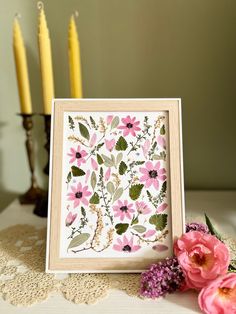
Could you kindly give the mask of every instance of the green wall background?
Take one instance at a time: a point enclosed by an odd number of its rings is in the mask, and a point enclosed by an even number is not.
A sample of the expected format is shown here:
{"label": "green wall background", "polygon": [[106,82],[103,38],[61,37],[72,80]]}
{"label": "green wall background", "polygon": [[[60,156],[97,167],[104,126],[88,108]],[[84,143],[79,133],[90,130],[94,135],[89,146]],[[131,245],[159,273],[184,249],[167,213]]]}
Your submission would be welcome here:
{"label": "green wall background", "polygon": [[[70,97],[67,52],[67,32],[69,17],[77,9],[80,15],[77,21],[80,36],[83,72],[84,93],[86,98],[165,97],[181,97],[183,105],[183,117],[185,184],[187,189],[236,189],[236,146],[235,142],[236,130],[236,0],[76,0],[45,0],[44,4],[51,37],[55,79],[56,97]],[[21,127],[20,118],[16,116],[19,107],[12,47],[12,25],[15,12],[19,12],[23,16],[20,21],[27,48],[33,103],[36,112],[41,112],[42,103],[37,40],[37,1],[22,0],[0,1],[0,119],[0,188],[5,199],[10,199],[14,194],[25,190],[29,184],[28,168],[24,145],[24,133]],[[45,184],[47,179],[42,173],[42,168],[46,161],[46,154],[43,148],[44,138],[42,118],[36,116],[34,133],[37,157],[36,166],[40,184]]]}

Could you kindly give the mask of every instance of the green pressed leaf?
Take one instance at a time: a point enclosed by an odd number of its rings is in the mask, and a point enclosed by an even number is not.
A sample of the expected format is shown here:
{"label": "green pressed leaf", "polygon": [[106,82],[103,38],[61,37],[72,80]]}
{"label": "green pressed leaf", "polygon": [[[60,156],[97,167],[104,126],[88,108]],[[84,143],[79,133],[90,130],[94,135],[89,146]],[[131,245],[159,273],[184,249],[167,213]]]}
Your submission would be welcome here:
{"label": "green pressed leaf", "polygon": [[97,145],[97,150],[99,150],[104,144],[105,143],[101,143]]}
{"label": "green pressed leaf", "polygon": [[92,204],[99,204],[100,198],[99,200],[99,196],[96,191],[92,196],[89,201],[91,205]]}
{"label": "green pressed leaf", "polygon": [[95,121],[92,117],[91,115],[90,117],[90,121],[93,127],[96,127],[96,125]]}
{"label": "green pressed leaf", "polygon": [[115,192],[113,196],[113,203],[121,197],[123,193],[123,188],[119,187],[121,188],[118,188]]}
{"label": "green pressed leaf", "polygon": [[131,226],[132,225],[138,224],[139,220],[138,221],[138,216],[135,217],[134,215],[131,222]]}
{"label": "green pressed leaf", "polygon": [[95,185],[96,187],[97,180],[95,172],[93,171],[91,175],[91,185],[94,191]]}
{"label": "green pressed leaf", "polygon": [[112,153],[111,158],[111,159],[114,165],[116,164],[116,160],[114,155]]}
{"label": "green pressed leaf", "polygon": [[84,176],[85,174],[85,172],[81,169],[75,166],[72,166],[71,168],[73,176],[76,176],[74,177],[79,176]]}
{"label": "green pressed leaf", "polygon": [[121,161],[123,157],[123,153],[120,152],[120,154],[119,152],[116,158],[116,165],[118,165]]}
{"label": "green pressed leaf", "polygon": [[141,193],[142,189],[144,185],[142,184],[135,184],[137,185],[132,185],[129,190],[129,195],[132,200],[134,200],[138,199]]}
{"label": "green pressed leaf", "polygon": [[106,155],[102,154],[102,157],[104,161],[104,165],[107,167],[113,167],[114,165],[114,161],[108,157]]}
{"label": "green pressed leaf", "polygon": [[69,124],[69,128],[73,130],[75,129],[75,125],[72,117],[70,116],[68,116]]}
{"label": "green pressed leaf", "polygon": [[160,130],[160,134],[163,135],[165,134],[165,125],[163,125]]}
{"label": "green pressed leaf", "polygon": [[127,223],[119,223],[115,225],[116,233],[120,235],[124,233],[125,233],[129,226],[129,224]]}
{"label": "green pressed leaf", "polygon": [[112,195],[113,195],[115,191],[115,187],[113,183],[114,182],[108,182],[106,187],[108,192]]}
{"label": "green pressed leaf", "polygon": [[119,166],[119,173],[120,175],[124,175],[128,167],[127,166],[125,163],[126,162],[121,161],[120,165]]}
{"label": "green pressed leaf", "polygon": [[113,129],[117,127],[119,123],[119,117],[117,116],[115,116],[112,121],[111,125],[111,129]]}
{"label": "green pressed leaf", "polygon": [[135,165],[141,165],[145,163],[145,161],[137,161],[136,160]]}
{"label": "green pressed leaf", "polygon": [[84,207],[82,205],[81,208],[81,213],[84,218],[86,216],[86,212]]}
{"label": "green pressed leaf", "polygon": [[120,136],[115,146],[115,149],[118,151],[124,151],[126,150],[128,146],[127,142],[123,136]]}
{"label": "green pressed leaf", "polygon": [[82,233],[78,235],[73,238],[70,243],[67,249],[67,250],[72,248],[77,247],[81,245],[89,239],[90,235],[89,233]]}
{"label": "green pressed leaf", "polygon": [[167,214],[155,214],[150,217],[149,222],[150,224],[155,225],[155,229],[159,231],[160,231],[164,230],[167,225]]}
{"label": "green pressed leaf", "polygon": [[98,154],[97,155],[97,161],[99,165],[103,164],[103,160],[101,156]]}
{"label": "green pressed leaf", "polygon": [[72,174],[71,171],[70,171],[67,176],[67,183],[69,183],[70,182],[72,178]]}
{"label": "green pressed leaf", "polygon": [[213,225],[209,217],[205,214],[205,218],[206,224],[207,225],[210,232],[210,233],[216,237],[221,241],[222,241],[222,237],[221,236],[217,231]]}
{"label": "green pressed leaf", "polygon": [[88,130],[86,126],[79,122],[79,129],[82,136],[88,140],[90,139],[89,131]]}
{"label": "green pressed leaf", "polygon": [[165,193],[167,189],[167,181],[164,181],[162,185],[161,191],[159,192],[164,193]]}
{"label": "green pressed leaf", "polygon": [[134,225],[132,228],[139,233],[144,233],[146,231],[146,227],[145,227],[141,225]]}

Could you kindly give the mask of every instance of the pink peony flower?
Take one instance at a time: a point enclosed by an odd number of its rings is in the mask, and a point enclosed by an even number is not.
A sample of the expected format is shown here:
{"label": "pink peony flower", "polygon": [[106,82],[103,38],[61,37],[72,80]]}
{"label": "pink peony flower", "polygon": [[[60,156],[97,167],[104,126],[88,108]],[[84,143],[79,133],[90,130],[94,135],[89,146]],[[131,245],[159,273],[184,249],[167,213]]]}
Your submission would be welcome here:
{"label": "pink peony flower", "polygon": [[141,201],[142,202],[136,201],[135,203],[136,209],[139,214],[148,214],[152,211],[151,210],[145,202]]}
{"label": "pink peony flower", "polygon": [[115,145],[115,139],[107,140],[105,138],[105,143],[106,149],[110,151],[110,153],[113,149]]}
{"label": "pink peony flower", "polygon": [[111,168],[108,168],[105,174],[105,181],[108,181],[110,177],[111,173]]}
{"label": "pink peony flower", "polygon": [[106,121],[108,125],[111,124],[111,123],[113,119],[113,115],[108,115]]}
{"label": "pink peony flower", "polygon": [[73,216],[72,212],[69,212],[66,218],[65,223],[67,227],[71,225],[72,225],[72,224],[75,220],[77,216],[77,214],[76,212]]}
{"label": "pink peony flower", "polygon": [[135,121],[136,119],[136,117],[131,118],[129,114],[126,118],[122,118],[121,121],[122,121],[124,125],[118,127],[118,129],[124,130],[123,131],[123,135],[126,136],[130,134],[135,137],[136,136],[136,132],[141,130],[138,126],[140,123],[140,121]]}
{"label": "pink peony flower", "polygon": [[154,165],[151,161],[147,161],[145,164],[145,166],[146,168],[141,167],[139,170],[143,175],[140,179],[141,182],[146,182],[145,185],[146,188],[149,188],[152,184],[158,191],[159,187],[159,181],[163,181],[166,179],[166,175],[163,175],[167,172],[166,171],[164,168],[160,168],[160,161],[159,161]]}
{"label": "pink peony flower", "polygon": [[207,314],[236,314],[236,273],[229,273],[219,277],[212,282],[207,286],[202,289],[199,295],[198,300],[199,305],[202,311]]}
{"label": "pink peony flower", "polygon": [[166,143],[165,138],[160,135],[157,137],[157,142],[162,148],[166,149]]}
{"label": "pink peony flower", "polygon": [[90,143],[89,142],[90,147],[93,147],[95,145],[97,138],[97,137],[96,133],[94,133],[91,138]]}
{"label": "pink peony flower", "polygon": [[214,236],[197,231],[192,231],[184,234],[175,242],[174,247],[174,251],[182,268],[186,278],[186,284],[187,288],[200,289],[210,283],[216,278],[220,275],[225,274],[227,271],[230,260],[229,251],[225,244],[220,241]]}
{"label": "pink peony flower", "polygon": [[88,191],[88,186],[82,187],[82,184],[80,183],[78,183],[77,187],[75,186],[71,186],[71,190],[73,191],[67,194],[69,202],[70,201],[74,201],[74,208],[80,205],[80,201],[81,202],[85,205],[88,205],[89,203],[87,199],[87,197],[91,195],[92,193]]}
{"label": "pink peony flower", "polygon": [[132,208],[133,204],[128,204],[128,201],[126,200],[122,201],[118,200],[117,205],[113,206],[113,210],[115,214],[114,217],[120,217],[121,222],[122,221],[126,218],[131,219],[131,212],[132,214],[135,210]]}
{"label": "pink peony flower", "polygon": [[130,253],[135,252],[141,248],[141,246],[139,245],[134,245],[133,242],[133,237],[129,238],[131,239],[129,241],[125,235],[124,235],[122,240],[119,238],[117,239],[117,243],[119,244],[114,244],[113,247],[114,250],[122,252],[122,251],[126,253]]}
{"label": "pink peony flower", "polygon": [[156,212],[159,213],[163,212],[168,206],[166,203],[161,204],[157,209]]}
{"label": "pink peony flower", "polygon": [[93,170],[97,171],[98,169],[98,164],[92,157],[91,159],[91,163]]}
{"label": "pink peony flower", "polygon": [[73,149],[75,148],[70,148],[70,153],[68,153],[68,156],[72,157],[71,158],[69,162],[72,163],[76,160],[77,160],[77,164],[79,168],[83,162],[84,164],[85,162],[85,161],[84,157],[87,156],[87,152],[85,150],[81,150],[81,148],[78,144],[77,150]]}

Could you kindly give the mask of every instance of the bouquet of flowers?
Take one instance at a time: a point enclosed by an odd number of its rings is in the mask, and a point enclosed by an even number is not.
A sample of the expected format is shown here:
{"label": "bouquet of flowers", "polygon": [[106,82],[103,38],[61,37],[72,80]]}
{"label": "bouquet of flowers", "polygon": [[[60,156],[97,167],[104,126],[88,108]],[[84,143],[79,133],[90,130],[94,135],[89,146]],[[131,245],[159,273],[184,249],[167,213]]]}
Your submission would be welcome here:
{"label": "bouquet of flowers", "polygon": [[216,231],[209,218],[205,214],[206,224],[192,223],[186,225],[186,233],[181,236],[174,244],[174,251],[175,257],[167,259],[151,266],[149,270],[141,274],[141,286],[140,293],[142,297],[156,298],[177,291],[184,291],[188,289],[194,289],[199,291],[198,302],[203,313],[210,314],[236,314],[236,270],[235,261],[230,260],[230,252],[219,233]]}

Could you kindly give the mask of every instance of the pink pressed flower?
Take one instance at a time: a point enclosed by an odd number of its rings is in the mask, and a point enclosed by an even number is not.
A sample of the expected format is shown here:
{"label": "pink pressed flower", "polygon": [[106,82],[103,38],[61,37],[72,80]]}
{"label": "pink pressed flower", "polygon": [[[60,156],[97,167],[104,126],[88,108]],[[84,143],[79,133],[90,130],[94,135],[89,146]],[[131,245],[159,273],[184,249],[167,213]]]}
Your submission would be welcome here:
{"label": "pink pressed flower", "polygon": [[188,288],[200,289],[213,281],[217,277],[226,273],[229,265],[230,260],[229,251],[225,244],[223,243],[214,236],[197,231],[192,231],[182,235],[174,244],[174,251],[182,268],[186,278],[186,284]]}
{"label": "pink pressed flower", "polygon": [[148,188],[152,185],[158,190],[159,188],[159,181],[163,181],[166,179],[166,175],[163,175],[167,172],[166,171],[164,168],[160,168],[160,161],[159,161],[154,165],[151,161],[147,161],[145,164],[146,169],[142,167],[139,169],[140,171],[143,175],[140,179],[141,182],[145,182],[145,187]]}
{"label": "pink pressed flower", "polygon": [[163,212],[168,206],[166,203],[161,204],[157,209],[156,212],[159,213]]}
{"label": "pink pressed flower", "polygon": [[87,197],[91,195],[92,193],[88,191],[88,186],[82,187],[82,184],[80,183],[79,182],[77,186],[71,186],[71,190],[73,191],[67,194],[69,202],[70,201],[74,201],[74,208],[80,205],[81,201],[84,205],[88,205],[89,203],[87,199]]}
{"label": "pink pressed flower", "polygon": [[92,157],[91,159],[91,163],[93,170],[97,171],[98,169],[98,164]]}
{"label": "pink pressed flower", "polygon": [[86,173],[85,180],[86,185],[87,184],[90,174],[90,170],[87,170]]}
{"label": "pink pressed flower", "polygon": [[68,153],[68,156],[72,157],[71,158],[69,162],[72,163],[76,160],[77,160],[77,164],[79,168],[83,162],[84,164],[85,162],[85,161],[84,157],[87,156],[87,152],[85,150],[81,150],[81,148],[78,144],[77,150],[73,149],[75,148],[70,148],[70,153]]}
{"label": "pink pressed flower", "polygon": [[133,236],[132,236],[129,241],[125,235],[124,235],[122,241],[119,237],[117,240],[117,243],[119,244],[114,244],[113,247],[114,250],[122,252],[129,253],[135,252],[141,248],[141,246],[139,245],[134,245],[133,242]]}
{"label": "pink pressed flower", "polygon": [[147,238],[152,237],[155,233],[156,235],[156,230],[155,230],[151,229],[153,230],[149,230],[142,236],[145,238]]}
{"label": "pink pressed flower", "polygon": [[105,181],[108,181],[110,177],[111,173],[111,168],[108,168],[105,174]]}
{"label": "pink pressed flower", "polygon": [[160,135],[157,137],[157,142],[162,148],[166,149],[166,143],[165,138]]}
{"label": "pink pressed flower", "polygon": [[71,225],[73,223],[77,216],[77,214],[76,212],[73,216],[72,212],[69,212],[66,218],[65,223],[67,227]]}
{"label": "pink pressed flower", "polygon": [[131,118],[129,114],[126,118],[122,118],[121,121],[122,121],[124,125],[118,127],[118,129],[124,130],[123,131],[123,135],[126,136],[130,134],[135,137],[136,136],[136,132],[141,130],[138,126],[140,123],[140,121],[135,121],[136,119],[136,117]]}
{"label": "pink pressed flower", "polygon": [[135,202],[136,209],[139,214],[148,214],[152,211],[151,210],[145,202],[141,201],[140,202],[138,201]]}
{"label": "pink pressed flower", "polygon": [[150,147],[150,141],[147,139],[144,143],[144,145],[142,147],[143,153],[145,158],[146,158]]}
{"label": "pink pressed flower", "polygon": [[203,313],[210,314],[214,313],[215,314],[236,314],[236,273],[228,273],[228,274],[221,276],[216,279],[210,284],[202,289],[199,295],[198,300],[199,305]]}
{"label": "pink pressed flower", "polygon": [[105,138],[105,143],[106,149],[110,151],[110,153],[113,149],[115,145],[115,139],[107,140]]}
{"label": "pink pressed flower", "polygon": [[108,125],[112,122],[113,118],[113,115],[108,115],[106,121]]}
{"label": "pink pressed flower", "polygon": [[93,147],[95,145],[97,138],[97,137],[96,133],[94,133],[91,138],[90,143],[89,142],[90,147]]}
{"label": "pink pressed flower", "polygon": [[114,213],[115,213],[114,217],[120,217],[121,222],[122,221],[126,218],[131,219],[131,212],[132,214],[135,210],[132,208],[133,204],[128,204],[128,201],[126,200],[122,201],[118,200],[117,205],[113,206]]}

